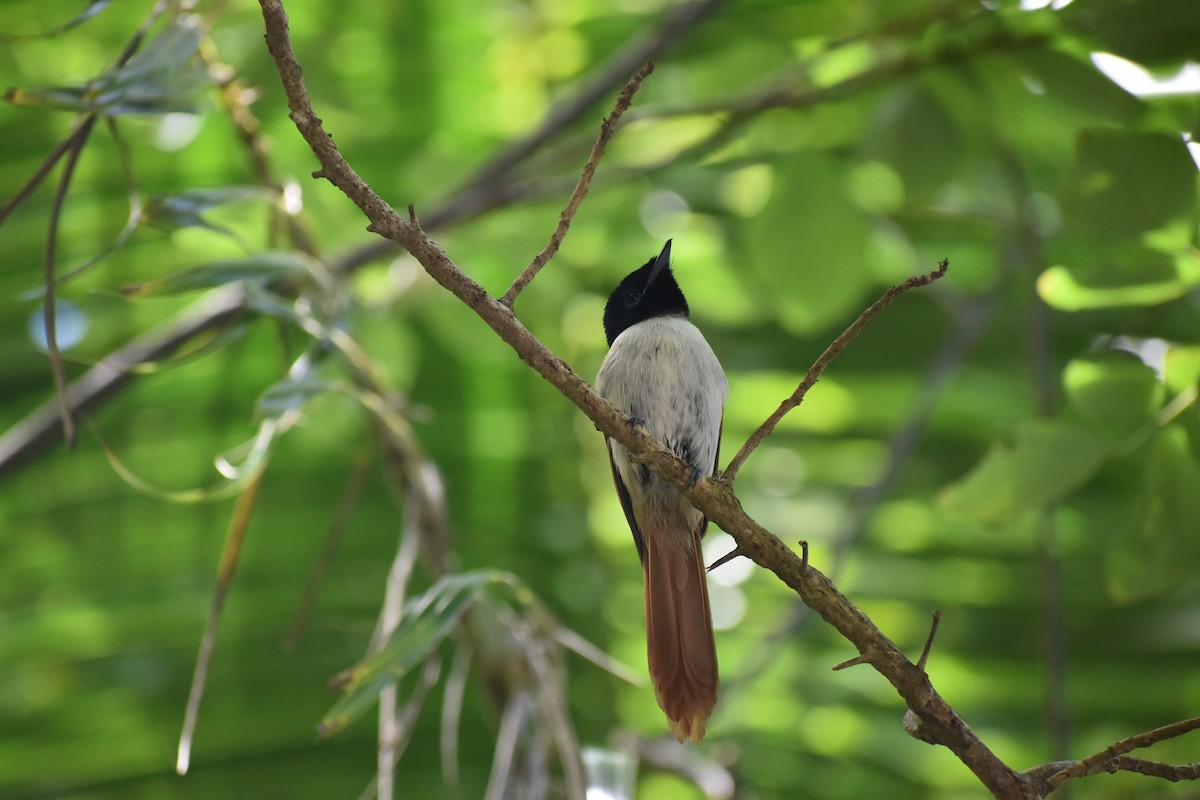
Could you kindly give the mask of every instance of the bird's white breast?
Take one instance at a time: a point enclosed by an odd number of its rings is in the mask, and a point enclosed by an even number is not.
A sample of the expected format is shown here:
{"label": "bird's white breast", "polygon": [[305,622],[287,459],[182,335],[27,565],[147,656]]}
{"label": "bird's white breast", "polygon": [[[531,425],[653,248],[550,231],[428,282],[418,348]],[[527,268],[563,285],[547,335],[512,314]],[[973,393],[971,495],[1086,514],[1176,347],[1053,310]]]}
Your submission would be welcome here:
{"label": "bird's white breast", "polygon": [[[724,400],[728,390],[727,380],[712,349],[698,329],[682,316],[661,316],[642,321],[623,331],[614,341],[602,365],[597,380],[597,391],[625,414],[645,425],[649,433],[698,469],[703,476],[715,472]],[[612,448],[614,461],[636,506],[639,500],[674,505],[680,498],[674,488],[630,462],[627,450],[614,442]]]}

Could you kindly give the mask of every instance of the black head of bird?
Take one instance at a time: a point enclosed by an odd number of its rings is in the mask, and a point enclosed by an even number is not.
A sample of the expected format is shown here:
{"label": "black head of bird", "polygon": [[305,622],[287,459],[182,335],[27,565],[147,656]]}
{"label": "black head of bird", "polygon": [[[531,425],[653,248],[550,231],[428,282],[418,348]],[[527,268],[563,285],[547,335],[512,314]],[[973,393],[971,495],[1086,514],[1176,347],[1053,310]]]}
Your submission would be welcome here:
{"label": "black head of bird", "polygon": [[611,294],[606,305],[603,320],[607,341],[610,346],[620,333],[637,323],[656,316],[674,315],[688,317],[689,311],[686,300],[670,268],[671,240],[668,240],[659,255],[625,277]]}

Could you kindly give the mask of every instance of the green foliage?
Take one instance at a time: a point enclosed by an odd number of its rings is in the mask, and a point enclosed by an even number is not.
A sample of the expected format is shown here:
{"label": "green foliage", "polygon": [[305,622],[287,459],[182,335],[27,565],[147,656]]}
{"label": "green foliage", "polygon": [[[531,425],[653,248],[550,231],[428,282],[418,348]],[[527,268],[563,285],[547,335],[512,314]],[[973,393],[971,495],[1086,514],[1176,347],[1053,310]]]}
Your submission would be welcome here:
{"label": "green foliage", "polygon": [[[874,321],[747,464],[736,485],[745,509],[787,542],[808,541],[811,560],[908,652],[919,652],[933,608],[944,612],[928,668],[935,687],[1014,768],[1090,753],[1134,732],[1198,713],[1196,615],[1200,605],[1200,332],[1196,92],[1134,96],[1104,75],[1090,56],[1110,52],[1166,76],[1200,57],[1200,19],[1191,0],[1077,0],[1069,5],[847,0],[716,4],[692,27],[669,22],[677,7],[576,2],[286,3],[292,35],[317,112],[357,172],[398,209],[409,204],[458,265],[497,296],[545,244],[624,76],[508,165],[492,160],[607,73],[614,54],[673,25],[557,256],[515,303],[520,321],[587,379],[605,353],[599,313],[614,282],[673,237],[679,281],[732,382],[722,448],[728,457],[793,388],[828,343],[886,288],[949,258],[947,278],[903,297]],[[378,244],[346,197],[310,175],[316,163],[288,117],[255,3],[121,4],[9,1],[0,51],[2,184],[0,310],[0,797],[357,797],[375,774],[378,689],[394,684],[405,752],[395,771],[399,797],[475,796],[573,780],[571,752],[633,730],[641,742],[666,734],[652,691],[613,676],[645,673],[640,568],[613,492],[600,435],[410,258]],[[723,690],[695,771],[642,759],[641,797],[696,797],[695,774],[727,775],[745,797],[982,798],[980,785],[950,754],[904,735],[896,693],[868,667],[829,671],[855,653],[769,576],[735,560],[712,575]],[[78,448],[24,446],[38,407],[49,421],[42,445],[59,437],[41,310],[50,240],[57,300],[79,310],[81,336],[60,354],[69,381],[134,343],[133,377],[84,410]],[[186,775],[170,771],[214,584],[231,570]],[[1188,792],[1142,776],[1099,776],[1073,786],[1077,798],[1185,796]],[[1197,761],[1187,738],[1149,753],[1168,762]],[[222,542],[237,512],[241,559],[221,562]],[[732,547],[716,530],[706,543],[711,561]],[[338,673],[350,680],[336,700],[322,688]],[[371,635],[385,605],[397,627]]]}
{"label": "green foliage", "polygon": [[126,64],[107,71],[83,85],[40,88],[15,88],[6,93],[5,100],[15,105],[37,107],[114,116],[137,114],[194,113],[197,109],[196,96],[206,83],[205,75],[193,61],[204,34],[197,17],[182,16],[168,25]]}

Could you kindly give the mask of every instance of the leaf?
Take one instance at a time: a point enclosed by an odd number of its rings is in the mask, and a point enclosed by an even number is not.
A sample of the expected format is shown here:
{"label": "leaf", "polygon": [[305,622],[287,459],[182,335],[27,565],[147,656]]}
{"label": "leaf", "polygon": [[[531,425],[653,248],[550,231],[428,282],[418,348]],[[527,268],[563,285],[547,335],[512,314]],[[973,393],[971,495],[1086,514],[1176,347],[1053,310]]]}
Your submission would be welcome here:
{"label": "leaf", "polygon": [[112,0],[90,0],[84,10],[65,23],[49,30],[38,33],[26,35],[0,34],[0,41],[27,41],[35,39],[52,38],[68,31],[86,22],[100,13],[110,4]]}
{"label": "leaf", "polygon": [[1174,254],[1149,247],[1137,241],[1090,247],[1088,251],[1077,250],[1066,254],[1070,258],[1079,259],[1071,263],[1052,266],[1037,277],[1037,292],[1047,304],[1064,311],[1076,311],[1106,308],[1161,305],[1184,296],[1200,283],[1200,258],[1183,248]]}
{"label": "leaf", "polygon": [[1117,528],[1107,551],[1108,583],[1111,594],[1118,600],[1130,602],[1165,593],[1195,575],[1195,566],[1200,558],[1200,471],[1186,431],[1179,425],[1172,425],[1162,429],[1152,442],[1145,464],[1145,483],[1132,528]]}
{"label": "leaf", "polygon": [[995,446],[969,474],[943,491],[939,502],[950,511],[982,523],[998,524],[1013,521],[1028,511],[1035,511],[1064,498],[1087,482],[1108,457],[1109,447],[1103,440],[1082,427],[1054,421],[1034,420],[1021,426],[1014,447]]}
{"label": "leaf", "polygon": [[1083,111],[1126,124],[1133,123],[1145,113],[1146,108],[1142,102],[1112,82],[1087,61],[1054,49],[1022,49],[1010,54],[1016,65],[1023,70],[1022,79],[1035,81],[1037,86],[1049,96]]}
{"label": "leaf", "polygon": [[185,716],[177,749],[176,772],[182,776],[188,772],[195,729],[200,706],[206,686],[208,673],[225,602],[242,553],[246,533],[252,513],[256,505],[262,477],[261,471],[248,483],[238,497],[228,529],[204,633],[201,641],[185,711]]}
{"label": "leaf", "polygon": [[1171,392],[1179,392],[1189,388],[1195,388],[1200,379],[1200,346],[1192,345],[1174,345],[1168,349],[1165,357],[1164,368],[1164,382]]}
{"label": "leaf", "polygon": [[1075,359],[1069,363],[1064,371],[1063,382],[1069,404],[1097,433],[1111,440],[1121,440],[1152,422],[1163,401],[1165,389],[1154,370],[1131,353],[1114,350]]}
{"label": "leaf", "polygon": [[126,286],[122,291],[128,297],[138,297],[171,295],[243,281],[263,284],[278,280],[288,280],[309,283],[312,279],[311,267],[305,257],[296,252],[266,252],[242,259],[218,260],[184,270],[160,280]]}
{"label": "leaf", "polygon": [[878,105],[869,129],[863,138],[864,157],[888,164],[902,178],[906,194],[912,197],[927,196],[942,186],[956,170],[964,151],[963,136],[956,122],[936,95],[924,86],[904,85],[887,94]]}
{"label": "leaf", "polygon": [[317,379],[313,372],[307,371],[298,379],[286,379],[275,383],[268,387],[259,397],[256,404],[256,411],[260,416],[277,417],[288,411],[299,408],[315,396],[338,389],[337,385]]}
{"label": "leaf", "polygon": [[97,429],[89,423],[90,431],[103,450],[105,456],[114,472],[132,488],[148,496],[170,503],[191,504],[223,500],[243,492],[251,482],[257,479],[266,468],[271,448],[282,428],[275,419],[266,419],[260,424],[257,436],[235,449],[241,463],[235,465],[230,462],[231,456],[218,456],[215,460],[218,470],[223,474],[224,480],[210,487],[175,491],[159,488],[145,481],[124,464],[116,453],[102,437]]}
{"label": "leaf", "polygon": [[777,172],[771,199],[753,222],[749,239],[750,259],[766,280],[766,288],[760,300],[776,307],[781,325],[798,334],[814,333],[849,316],[869,283],[864,254],[871,227],[863,210],[849,198],[850,176],[831,158],[821,153],[801,152],[791,157]]}
{"label": "leaf", "polygon": [[1081,233],[1106,240],[1117,240],[1162,227],[1173,220],[1190,219],[1196,209],[1195,165],[1182,138],[1161,133],[1132,133],[1105,129],[1085,131],[1079,136],[1073,173],[1062,193],[1061,202],[1066,222]]}
{"label": "leaf", "polygon": [[1088,2],[1068,5],[1061,13],[1072,26],[1084,29],[1096,36],[1104,49],[1145,65],[1173,66],[1186,59],[1200,59],[1200,19],[1195,0],[1152,0],[1146,3],[1135,0],[1088,0]]}
{"label": "leaf", "polygon": [[194,113],[197,109],[197,94],[207,83],[207,74],[195,59],[204,31],[200,18],[194,14],[175,18],[153,39],[124,65],[104,73],[85,85],[8,90],[5,101],[15,105],[51,108],[110,116],[171,113],[175,112]]}
{"label": "leaf", "polygon": [[487,570],[450,575],[441,578],[422,595],[406,604],[403,618],[389,640],[380,651],[361,662],[347,673],[343,694],[317,726],[321,737],[331,736],[347,727],[378,701],[379,692],[419,664],[453,632],[463,615],[485,591],[499,587],[511,589],[516,585],[514,577],[507,573]]}
{"label": "leaf", "polygon": [[142,215],[142,222],[162,230],[171,231],[189,227],[200,227],[228,235],[233,235],[228,229],[215,225],[204,218],[203,214],[228,203],[252,200],[274,200],[275,193],[263,187],[247,186],[230,186],[215,188],[192,188],[174,195],[154,195],[148,201]]}

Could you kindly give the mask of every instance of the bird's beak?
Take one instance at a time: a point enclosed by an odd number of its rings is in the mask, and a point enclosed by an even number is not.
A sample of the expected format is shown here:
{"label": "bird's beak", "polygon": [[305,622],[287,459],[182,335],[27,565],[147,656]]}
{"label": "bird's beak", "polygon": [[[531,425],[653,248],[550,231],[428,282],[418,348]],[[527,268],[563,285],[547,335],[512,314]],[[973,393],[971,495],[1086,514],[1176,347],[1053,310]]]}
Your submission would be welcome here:
{"label": "bird's beak", "polygon": [[668,240],[659,255],[655,260],[652,267],[646,285],[646,289],[650,286],[662,272],[665,269],[669,267],[672,240]]}

